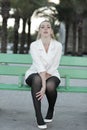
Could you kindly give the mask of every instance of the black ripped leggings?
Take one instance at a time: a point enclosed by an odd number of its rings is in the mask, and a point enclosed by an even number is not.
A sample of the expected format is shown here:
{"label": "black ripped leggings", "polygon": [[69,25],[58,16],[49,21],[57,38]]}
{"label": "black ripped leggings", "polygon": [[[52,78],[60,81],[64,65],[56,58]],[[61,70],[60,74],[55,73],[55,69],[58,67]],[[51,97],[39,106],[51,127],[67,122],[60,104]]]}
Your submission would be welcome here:
{"label": "black ripped leggings", "polygon": [[[31,85],[31,92],[33,100],[33,104],[34,104],[35,111],[37,122],[39,125],[42,125],[44,122],[41,111],[41,103],[40,99],[39,102],[36,97],[36,92],[37,94],[38,90],[39,92],[42,86],[42,82],[41,78],[38,73],[33,73],[35,74],[31,74],[26,80],[26,82],[30,87]],[[53,76],[49,78],[46,80],[46,95],[48,102],[49,106],[48,108],[48,112],[46,118],[53,118],[49,116],[51,116],[53,116],[52,113],[53,113],[56,100],[57,96],[57,92],[56,88],[57,88],[60,82],[60,81],[57,77]],[[50,111],[51,113],[51,115],[50,115]]]}

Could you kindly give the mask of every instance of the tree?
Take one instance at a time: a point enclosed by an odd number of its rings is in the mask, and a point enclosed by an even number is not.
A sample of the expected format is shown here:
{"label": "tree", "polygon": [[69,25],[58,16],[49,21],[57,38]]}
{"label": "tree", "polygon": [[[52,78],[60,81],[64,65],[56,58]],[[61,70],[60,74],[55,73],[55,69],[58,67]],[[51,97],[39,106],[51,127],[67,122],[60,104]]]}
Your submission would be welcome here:
{"label": "tree", "polygon": [[[58,13],[57,13],[56,17],[58,17],[59,21],[64,21],[65,23],[66,32],[65,45],[65,49],[64,53],[67,54],[68,39],[69,31],[70,27],[73,21],[75,23],[75,19],[74,21],[76,13],[75,12],[73,6],[72,0],[68,1],[69,0],[61,0],[59,5],[57,5],[55,6]],[[74,39],[76,38],[74,36],[76,35],[73,35]],[[77,40],[73,41],[75,45],[75,41]],[[75,31],[74,31],[75,33],[77,32]],[[73,29],[75,30],[76,28]],[[75,28],[75,24],[74,25]]]}
{"label": "tree", "polygon": [[18,29],[19,29],[20,15],[20,9],[18,3],[19,5],[18,1],[20,0],[10,0],[11,4],[11,8],[13,8],[14,13],[11,15],[9,16],[15,19],[14,29],[14,33],[13,44],[14,42],[13,47],[13,53],[18,53],[18,49],[19,37]]}
{"label": "tree", "polygon": [[8,33],[8,38],[7,38],[9,43],[13,43],[13,32],[14,28],[13,27],[9,27],[7,31]]}
{"label": "tree", "polygon": [[[83,33],[82,29],[83,30],[82,26],[83,22],[83,19],[86,13],[86,18],[87,16],[87,0],[81,1],[83,0],[60,0],[60,4],[55,6],[58,13],[57,12],[56,18],[57,16],[60,21],[64,21],[66,26],[66,34],[65,49],[65,54],[67,54],[67,48],[69,43],[68,42],[70,31],[71,28],[73,33],[72,37],[73,35],[72,42],[72,55],[76,55],[77,52],[79,56],[80,55],[81,55],[83,46],[82,39],[83,34],[82,31]],[[77,50],[77,43],[78,45],[78,53]]]}
{"label": "tree", "polygon": [[38,0],[40,1],[32,0],[24,0],[26,1],[22,0],[14,0],[16,1],[11,0],[12,3],[14,8],[16,9],[17,12],[18,10],[20,18],[23,20],[23,27],[21,35],[21,44],[20,48],[19,53],[24,53],[24,48],[25,42],[26,36],[25,38],[26,34],[25,36],[26,32],[25,34],[26,22],[28,25],[28,37],[27,40],[28,38],[27,43],[27,48],[26,53],[28,53],[30,42],[31,37],[30,32],[31,21],[31,17],[34,11],[40,7],[43,6],[45,6],[48,1],[46,0]]}
{"label": "tree", "polygon": [[10,1],[8,0],[2,0],[1,3],[1,14],[3,19],[2,28],[2,33],[1,46],[1,51],[2,53],[6,53],[7,43],[7,20],[9,16],[10,5]]}
{"label": "tree", "polygon": [[27,49],[25,53],[28,53],[31,40],[30,28],[31,26],[31,18],[35,10],[46,5],[48,2],[48,0],[41,0],[37,1],[33,0],[32,1],[30,0],[26,0],[26,3],[23,3],[25,1],[23,0],[22,1],[22,4],[20,8],[21,8],[21,16],[23,20],[23,28],[21,38],[21,42],[20,53],[23,53],[25,41],[25,35],[26,37],[25,33],[26,21],[28,25],[28,30],[27,45]]}
{"label": "tree", "polygon": [[19,26],[20,17],[19,12],[17,9],[15,13],[15,18],[14,31],[14,39],[13,43],[14,41],[13,53],[17,53],[18,51],[18,46],[19,40],[19,36],[18,32]]}

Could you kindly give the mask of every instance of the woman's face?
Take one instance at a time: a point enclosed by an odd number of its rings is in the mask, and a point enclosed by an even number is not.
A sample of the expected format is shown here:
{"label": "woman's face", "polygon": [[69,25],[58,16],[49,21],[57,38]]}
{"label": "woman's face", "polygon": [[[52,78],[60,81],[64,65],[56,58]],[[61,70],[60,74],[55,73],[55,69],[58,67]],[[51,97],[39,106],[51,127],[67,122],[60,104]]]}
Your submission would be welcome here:
{"label": "woman's face", "polygon": [[40,31],[41,37],[51,37],[52,31],[51,25],[50,22],[45,21],[41,23],[39,33]]}

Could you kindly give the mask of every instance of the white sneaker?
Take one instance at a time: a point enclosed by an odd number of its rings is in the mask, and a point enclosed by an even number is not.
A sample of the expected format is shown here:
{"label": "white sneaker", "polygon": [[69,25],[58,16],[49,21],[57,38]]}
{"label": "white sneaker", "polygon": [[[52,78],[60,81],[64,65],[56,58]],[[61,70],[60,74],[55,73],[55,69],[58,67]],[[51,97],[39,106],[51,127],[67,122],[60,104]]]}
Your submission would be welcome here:
{"label": "white sneaker", "polygon": [[47,125],[45,124],[43,125],[38,125],[38,128],[42,129],[46,129],[47,127]]}
{"label": "white sneaker", "polygon": [[53,119],[44,119],[45,124],[46,123],[49,123],[53,121]]}

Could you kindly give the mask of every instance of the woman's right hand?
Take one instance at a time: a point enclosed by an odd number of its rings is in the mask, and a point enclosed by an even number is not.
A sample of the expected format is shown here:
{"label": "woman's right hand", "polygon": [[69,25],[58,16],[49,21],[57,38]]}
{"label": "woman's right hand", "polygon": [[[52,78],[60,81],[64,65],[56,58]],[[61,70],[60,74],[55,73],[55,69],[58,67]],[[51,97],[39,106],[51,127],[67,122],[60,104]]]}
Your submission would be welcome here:
{"label": "woman's right hand", "polygon": [[42,87],[40,91],[36,93],[36,98],[39,100],[41,100],[43,97],[45,93],[46,89],[45,87]]}
{"label": "woman's right hand", "polygon": [[45,93],[46,89],[46,79],[48,79],[51,75],[45,72],[42,72],[38,74],[41,76],[42,82],[42,87],[40,91],[36,93],[36,98],[37,96],[38,100],[41,100],[43,97]]}

